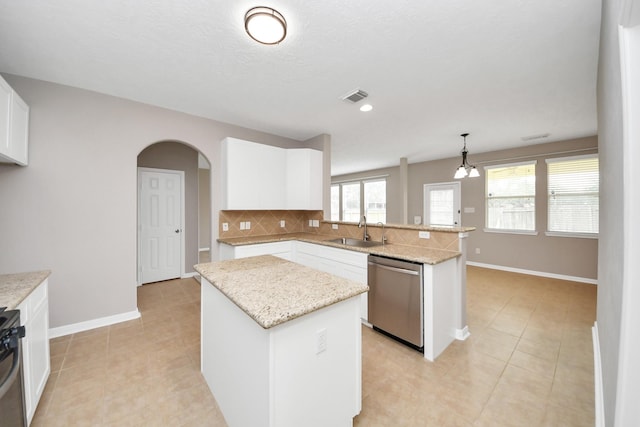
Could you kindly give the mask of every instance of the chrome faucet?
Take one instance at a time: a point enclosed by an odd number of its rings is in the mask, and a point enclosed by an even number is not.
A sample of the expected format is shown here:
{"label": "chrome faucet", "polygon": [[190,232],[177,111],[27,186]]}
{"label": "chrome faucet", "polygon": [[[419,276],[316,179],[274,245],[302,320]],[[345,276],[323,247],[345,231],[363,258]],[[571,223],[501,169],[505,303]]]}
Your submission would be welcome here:
{"label": "chrome faucet", "polygon": [[379,222],[375,225],[381,225],[382,227],[382,235],[381,240],[383,247],[387,238],[385,236],[385,224],[381,222]]}
{"label": "chrome faucet", "polygon": [[359,228],[364,227],[363,234],[363,239],[364,241],[368,241],[370,236],[367,234],[367,230],[366,215],[365,217],[363,214],[362,219],[358,224],[358,226]]}

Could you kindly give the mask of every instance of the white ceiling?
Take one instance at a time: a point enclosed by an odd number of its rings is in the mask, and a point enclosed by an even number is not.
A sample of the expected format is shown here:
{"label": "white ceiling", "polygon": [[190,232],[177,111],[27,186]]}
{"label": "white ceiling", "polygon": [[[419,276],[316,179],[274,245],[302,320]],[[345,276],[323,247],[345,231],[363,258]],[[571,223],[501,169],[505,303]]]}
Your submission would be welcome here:
{"label": "white ceiling", "polygon": [[[597,0],[397,0],[251,1],[208,0],[138,1],[116,0],[0,0],[0,71],[88,89],[301,140],[325,133],[332,135],[332,175],[397,165],[403,156],[411,163],[454,156],[461,150],[463,132],[471,133],[467,140],[470,154],[529,144],[520,138],[550,132],[550,137],[535,142],[548,142],[597,134],[596,81],[601,1]],[[253,6],[271,6],[282,12],[288,23],[288,37],[277,46],[261,46],[244,33],[243,16]],[[368,92],[374,111],[366,113],[339,98],[357,87]]]}

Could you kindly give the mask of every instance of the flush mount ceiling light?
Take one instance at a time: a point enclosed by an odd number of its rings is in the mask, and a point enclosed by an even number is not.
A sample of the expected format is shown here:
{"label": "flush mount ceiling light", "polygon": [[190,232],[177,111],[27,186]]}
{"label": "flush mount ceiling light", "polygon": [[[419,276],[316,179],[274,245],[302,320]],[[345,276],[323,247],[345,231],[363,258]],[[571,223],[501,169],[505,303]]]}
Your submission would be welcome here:
{"label": "flush mount ceiling light", "polygon": [[287,25],[283,15],[274,9],[260,6],[249,9],[245,15],[245,28],[248,35],[253,39],[260,43],[268,45],[272,45],[280,43],[286,37],[287,29]]}
{"label": "flush mount ceiling light", "polygon": [[374,107],[370,104],[365,104],[360,107],[360,111],[364,112],[368,112],[372,110],[373,108]]}
{"label": "flush mount ceiling light", "polygon": [[466,177],[467,175],[470,177],[478,177],[479,173],[476,166],[469,164],[467,160],[467,156],[468,152],[466,146],[466,137],[470,134],[466,133],[460,134],[464,139],[464,144],[462,152],[462,163],[459,168],[455,171],[454,179],[460,179]]}

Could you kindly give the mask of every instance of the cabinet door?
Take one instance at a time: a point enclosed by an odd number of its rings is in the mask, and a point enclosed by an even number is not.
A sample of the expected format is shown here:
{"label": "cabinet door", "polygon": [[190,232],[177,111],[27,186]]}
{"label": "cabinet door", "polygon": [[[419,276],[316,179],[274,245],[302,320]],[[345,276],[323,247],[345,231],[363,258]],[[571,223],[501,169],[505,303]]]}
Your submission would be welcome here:
{"label": "cabinet door", "polygon": [[26,166],[28,163],[28,137],[29,115],[29,106],[19,97],[17,93],[13,92],[11,110],[10,143],[9,141],[11,156],[15,162],[21,165]]}
{"label": "cabinet door", "polygon": [[9,142],[10,120],[10,113],[12,89],[4,79],[0,75],[0,161],[9,160],[11,155]]}
{"label": "cabinet door", "polygon": [[223,198],[223,209],[232,210],[256,210],[285,209],[286,154],[284,149],[232,138],[227,138],[222,142]]}
{"label": "cabinet door", "polygon": [[306,210],[322,210],[322,152],[311,149],[289,149],[286,151],[287,157],[286,179],[287,191],[287,209]]}
{"label": "cabinet door", "polygon": [[30,337],[29,341],[30,353],[30,388],[31,400],[33,403],[32,411],[28,413],[28,419],[31,420],[35,412],[36,407],[43,393],[50,371],[50,357],[48,333],[48,285],[46,280],[30,295],[30,308],[31,312],[29,321],[30,327]]}

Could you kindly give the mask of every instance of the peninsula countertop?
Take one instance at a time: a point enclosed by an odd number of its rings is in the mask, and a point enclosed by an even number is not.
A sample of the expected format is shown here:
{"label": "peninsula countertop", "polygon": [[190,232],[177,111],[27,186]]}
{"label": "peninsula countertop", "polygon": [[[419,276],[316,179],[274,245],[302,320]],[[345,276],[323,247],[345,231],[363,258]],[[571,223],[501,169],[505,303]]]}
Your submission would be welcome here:
{"label": "peninsula countertop", "polygon": [[197,272],[219,290],[236,305],[265,329],[270,328],[363,293],[368,291],[369,286],[345,279],[269,255],[199,264],[194,267]]}
{"label": "peninsula countertop", "polygon": [[349,246],[329,241],[336,238],[336,236],[311,233],[287,233],[270,235],[232,238],[218,238],[218,242],[233,246],[239,246],[263,243],[268,243],[294,240],[318,244],[365,253],[395,258],[432,265],[438,264],[461,255],[459,251],[448,250],[406,245],[385,243],[385,245],[370,247],[359,247]]}
{"label": "peninsula countertop", "polygon": [[9,310],[15,309],[24,299],[30,295],[32,291],[40,285],[44,280],[48,278],[51,272],[47,270],[32,272],[0,275],[0,307],[5,307]]}

